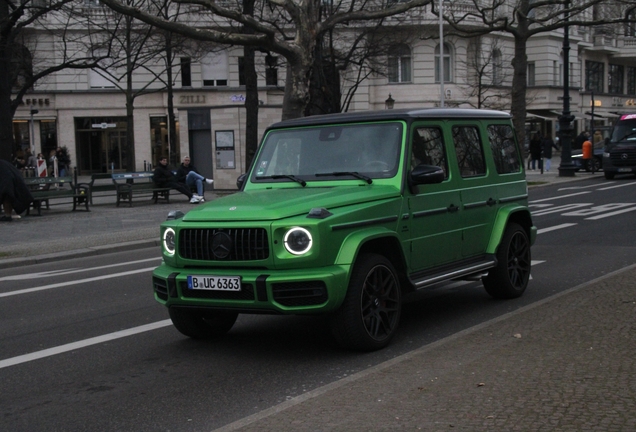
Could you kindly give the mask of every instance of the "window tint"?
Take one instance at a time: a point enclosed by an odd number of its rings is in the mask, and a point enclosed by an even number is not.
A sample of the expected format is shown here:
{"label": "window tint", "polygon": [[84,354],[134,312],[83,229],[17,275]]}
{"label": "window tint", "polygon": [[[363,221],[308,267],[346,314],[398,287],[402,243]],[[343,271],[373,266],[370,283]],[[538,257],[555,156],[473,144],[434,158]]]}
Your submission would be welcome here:
{"label": "window tint", "polygon": [[441,129],[436,127],[420,127],[415,130],[413,137],[412,159],[411,169],[420,164],[432,165],[440,167],[444,170],[445,178],[448,178],[448,170],[446,154]]}
{"label": "window tint", "polygon": [[454,126],[452,129],[452,134],[460,175],[463,177],[468,177],[482,175],[486,173],[485,163],[483,153],[482,144],[479,137],[479,132],[476,126]]}
{"label": "window tint", "polygon": [[519,172],[521,165],[519,153],[515,144],[514,137],[514,133],[512,127],[505,125],[490,125],[488,128],[488,135],[491,149],[497,172],[500,174]]}

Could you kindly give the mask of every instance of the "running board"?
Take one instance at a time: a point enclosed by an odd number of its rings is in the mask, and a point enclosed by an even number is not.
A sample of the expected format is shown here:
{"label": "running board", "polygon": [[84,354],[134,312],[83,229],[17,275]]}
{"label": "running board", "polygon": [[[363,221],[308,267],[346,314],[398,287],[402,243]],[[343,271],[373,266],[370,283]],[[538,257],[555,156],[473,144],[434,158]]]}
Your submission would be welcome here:
{"label": "running board", "polygon": [[498,265],[495,256],[487,256],[481,258],[477,261],[470,261],[459,267],[440,269],[441,268],[434,269],[425,273],[414,274],[410,275],[409,279],[416,289],[418,289],[444,281],[459,279],[468,276],[483,272]]}

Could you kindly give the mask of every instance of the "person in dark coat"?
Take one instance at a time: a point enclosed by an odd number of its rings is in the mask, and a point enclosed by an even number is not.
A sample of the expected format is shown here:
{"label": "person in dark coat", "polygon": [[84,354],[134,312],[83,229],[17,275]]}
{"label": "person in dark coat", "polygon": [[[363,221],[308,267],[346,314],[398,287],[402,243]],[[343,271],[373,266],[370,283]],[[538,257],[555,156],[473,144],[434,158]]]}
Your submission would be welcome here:
{"label": "person in dark coat", "polygon": [[543,141],[543,157],[545,160],[545,167],[544,167],[546,171],[550,171],[551,166],[552,150],[553,148],[558,150],[558,148],[550,136],[546,136]]}
{"label": "person in dark coat", "polygon": [[530,141],[529,149],[531,156],[531,169],[534,170],[536,166],[536,161],[540,161],[541,157],[542,147],[542,141],[538,133],[534,133]]}
{"label": "person in dark coat", "polygon": [[0,221],[7,222],[12,222],[12,212],[15,211],[18,215],[26,211],[33,200],[32,195],[23,179],[19,170],[9,162],[4,160],[0,160],[0,201],[2,204],[4,213],[0,217]]}
{"label": "person in dark coat", "polygon": [[159,162],[159,165],[155,168],[154,173],[153,180],[156,186],[162,188],[169,188],[174,189],[185,195],[189,198],[191,203],[199,203],[200,199],[195,198],[186,185],[178,182],[176,177],[168,166],[168,161],[166,157],[162,157]]}

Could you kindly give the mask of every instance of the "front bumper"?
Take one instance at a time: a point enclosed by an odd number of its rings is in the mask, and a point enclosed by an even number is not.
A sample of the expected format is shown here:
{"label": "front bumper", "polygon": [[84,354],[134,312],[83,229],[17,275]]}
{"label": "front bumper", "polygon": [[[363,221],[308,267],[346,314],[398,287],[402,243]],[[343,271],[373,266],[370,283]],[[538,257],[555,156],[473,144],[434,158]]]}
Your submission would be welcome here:
{"label": "front bumper", "polygon": [[[348,284],[349,266],[332,266],[323,268],[304,270],[276,270],[258,269],[254,270],[238,269],[186,269],[170,267],[164,263],[153,272],[153,287],[156,301],[168,306],[185,306],[237,311],[241,313],[296,314],[315,314],[335,311],[343,301]],[[188,275],[226,276],[240,276],[242,288],[240,292],[230,291],[192,290],[187,288],[187,279]]]}

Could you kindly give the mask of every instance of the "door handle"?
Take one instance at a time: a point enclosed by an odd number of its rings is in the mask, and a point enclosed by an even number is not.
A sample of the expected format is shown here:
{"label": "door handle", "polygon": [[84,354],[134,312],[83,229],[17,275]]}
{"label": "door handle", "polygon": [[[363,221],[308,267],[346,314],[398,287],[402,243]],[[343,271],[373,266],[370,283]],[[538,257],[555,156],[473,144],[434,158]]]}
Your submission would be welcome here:
{"label": "door handle", "polygon": [[498,202],[495,199],[491,198],[489,198],[486,203],[489,206],[493,206]]}
{"label": "door handle", "polygon": [[454,205],[455,204],[451,204],[447,209],[448,212],[453,213],[457,212],[459,209],[459,207]]}

